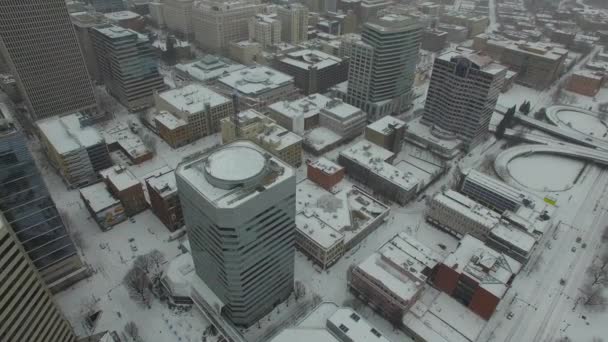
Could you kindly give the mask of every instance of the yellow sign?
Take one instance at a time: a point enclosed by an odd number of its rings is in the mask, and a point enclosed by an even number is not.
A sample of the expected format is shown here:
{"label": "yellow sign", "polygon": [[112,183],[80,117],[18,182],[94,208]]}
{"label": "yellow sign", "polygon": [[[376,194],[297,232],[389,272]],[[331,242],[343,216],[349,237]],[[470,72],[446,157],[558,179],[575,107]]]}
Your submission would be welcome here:
{"label": "yellow sign", "polygon": [[556,200],[557,201],[555,198],[551,197],[546,197],[544,198],[544,202],[545,202],[553,206],[557,205],[556,204]]}

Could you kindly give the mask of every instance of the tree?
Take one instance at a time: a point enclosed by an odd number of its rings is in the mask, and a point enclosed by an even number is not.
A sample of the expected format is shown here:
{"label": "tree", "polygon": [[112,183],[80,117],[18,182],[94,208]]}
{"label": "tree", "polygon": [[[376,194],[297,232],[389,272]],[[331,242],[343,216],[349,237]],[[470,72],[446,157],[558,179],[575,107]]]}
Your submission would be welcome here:
{"label": "tree", "polygon": [[363,305],[361,301],[354,297],[350,298],[348,298],[343,301],[342,306],[347,307],[349,307],[356,311],[360,309],[362,306]]}
{"label": "tree", "polygon": [[593,261],[591,265],[587,268],[586,273],[589,278],[590,286],[600,285],[604,286],[608,285],[608,254],[604,254]]}
{"label": "tree", "polygon": [[512,121],[514,117],[516,110],[516,106],[514,106],[508,109],[508,110],[503,117],[503,118],[497,126],[495,133],[496,137],[499,139],[503,138],[505,132],[507,128],[512,126]]}
{"label": "tree", "polygon": [[137,325],[132,321],[128,321],[130,322],[126,323],[124,328],[125,332],[132,340],[137,342],[141,341],[141,337],[140,337]]}
{"label": "tree", "polygon": [[306,295],[306,289],[302,282],[298,281],[295,281],[294,286],[294,294],[296,301],[302,298]]}
{"label": "tree", "polygon": [[124,277],[123,282],[127,289],[131,298],[141,303],[149,306],[150,294],[150,281],[144,270],[135,266],[130,269]]}
{"label": "tree", "polygon": [[582,295],[580,299],[582,302],[584,307],[590,311],[597,312],[604,312],[608,304],[608,300],[603,293],[604,291],[604,287],[599,285],[591,285],[590,283],[586,283],[581,290]]}
{"label": "tree", "polygon": [[154,265],[159,271],[162,267],[162,266],[166,261],[165,257],[163,253],[156,249],[154,250],[153,250],[147,254],[149,256],[150,260]]}
{"label": "tree", "polygon": [[546,116],[546,108],[542,107],[544,108],[539,109],[538,111],[534,113],[534,118],[537,120],[544,120]]}
{"label": "tree", "polygon": [[134,266],[142,270],[147,274],[151,273],[152,269],[154,266],[154,264],[152,260],[149,255],[145,254],[146,255],[141,255],[136,258],[134,262]]}

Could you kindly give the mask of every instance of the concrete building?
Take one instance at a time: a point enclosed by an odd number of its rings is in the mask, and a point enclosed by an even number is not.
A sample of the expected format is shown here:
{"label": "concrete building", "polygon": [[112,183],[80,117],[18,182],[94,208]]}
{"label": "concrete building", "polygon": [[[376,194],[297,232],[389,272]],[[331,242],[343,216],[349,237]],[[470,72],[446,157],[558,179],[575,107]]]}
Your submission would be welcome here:
{"label": "concrete building", "polygon": [[437,52],[442,50],[446,46],[447,42],[448,33],[444,31],[437,29],[426,29],[423,33],[421,45],[421,49],[433,52]]}
{"label": "concrete building", "polygon": [[0,102],[0,149],[2,157],[0,162],[0,210],[13,231],[49,288],[53,291],[61,290],[86,276],[86,271],[52,198],[28,148],[25,135],[17,125],[10,110],[5,104]]}
{"label": "concrete building", "polygon": [[162,14],[163,22],[166,28],[182,38],[187,39],[193,38],[192,12],[193,0],[163,0],[162,5]]}
{"label": "concrete building", "polygon": [[457,43],[461,43],[466,40],[467,40],[469,35],[466,27],[458,25],[441,23],[441,24],[437,25],[437,29],[443,32],[447,33],[446,38],[447,42]]}
{"label": "concrete building", "polygon": [[402,148],[404,135],[406,128],[406,123],[398,119],[391,116],[386,116],[366,126],[365,131],[365,137],[367,140],[396,154],[400,152]]}
{"label": "concrete building", "polygon": [[282,41],[292,44],[299,44],[307,40],[308,40],[308,22],[309,12],[306,6],[296,3],[292,3],[287,5],[278,7],[277,10],[277,15],[281,23],[281,29]]}
{"label": "concrete building", "polygon": [[453,190],[449,190],[437,194],[429,201],[425,215],[426,220],[458,237],[469,234],[483,241],[486,240],[490,232],[500,221],[501,215],[480,204]]}
{"label": "concrete building", "polygon": [[308,159],[307,164],[307,178],[329,191],[344,178],[345,173],[345,169],[341,166],[323,157],[321,157],[313,161]]}
{"label": "concrete building", "polygon": [[104,180],[108,189],[113,196],[120,200],[125,210],[126,215],[130,217],[139,213],[148,208],[148,204],[145,198],[142,184],[132,173],[132,172],[120,165],[117,165],[100,172],[100,174]]}
{"label": "concrete building", "polygon": [[111,194],[107,186],[103,181],[95,184],[79,189],[80,196],[91,216],[103,231],[109,230],[114,226],[122,222],[126,221],[128,217],[124,207],[120,200]]}
{"label": "concrete building", "polygon": [[165,225],[172,232],[181,228],[184,226],[184,219],[180,201],[178,194],[174,170],[160,170],[153,175],[146,179],[146,183],[152,211]]}
{"label": "concrete building", "polygon": [[372,189],[377,194],[403,205],[410,201],[417,194],[419,180],[411,174],[405,173],[391,164],[395,154],[385,149],[370,142],[364,141],[360,142],[340,152],[338,160],[339,164],[345,167],[347,174],[354,179],[361,182]]}
{"label": "concrete building", "polygon": [[507,184],[493,177],[488,176],[476,170],[471,169],[463,172],[464,176],[460,190],[462,193],[480,203],[500,213],[507,211],[517,212],[522,207],[535,207],[535,200],[530,195]]}
{"label": "concrete building", "polygon": [[591,97],[595,96],[601,89],[603,84],[605,84],[606,77],[604,72],[595,72],[591,70],[582,69],[584,70],[578,70],[573,72],[568,81],[566,85],[566,90],[567,90],[583,95]]}
{"label": "concrete building", "polygon": [[471,38],[476,36],[485,32],[489,24],[489,19],[487,16],[477,15],[473,13],[453,12],[448,12],[440,15],[440,21],[443,23],[457,25],[462,26],[466,28],[468,32],[467,38]]}
{"label": "concrete building", "polygon": [[223,76],[224,74],[239,70],[244,69],[244,65],[235,63],[228,59],[213,55],[206,55],[198,60],[193,62],[175,65],[176,77],[183,81],[197,81],[206,84],[214,83],[217,79]]}
{"label": "concrete building", "polygon": [[319,126],[319,113],[332,99],[322,94],[313,94],[293,101],[282,101],[271,104],[268,108],[268,115],[276,121],[280,125],[302,136],[305,132]]}
{"label": "concrete building", "polygon": [[236,92],[239,94],[239,101],[240,109],[253,109],[260,110],[273,103],[283,100],[294,100],[298,94],[298,90],[295,86],[293,77],[268,67],[257,65],[251,67],[233,72],[219,79],[218,82],[219,90],[225,95],[230,96]]}
{"label": "concrete building", "polygon": [[111,121],[103,125],[100,131],[101,136],[103,137],[111,154],[118,154],[122,157],[126,157],[131,164],[138,165],[153,158],[154,154],[152,150],[147,147],[137,132],[143,128],[139,124],[132,122]]}
{"label": "concrete building", "polygon": [[43,278],[39,273],[19,241],[4,218],[0,215],[0,281],[3,285],[0,294],[0,305],[3,309],[0,324],[0,335],[4,341],[35,341],[76,342],[76,337],[71,326],[55,303],[52,295],[45,284]]}
{"label": "concrete building", "polygon": [[105,13],[120,11],[125,10],[125,4],[123,0],[85,0],[91,5],[92,5],[95,11]]}
{"label": "concrete building", "polygon": [[156,109],[162,112],[154,118],[159,128],[160,136],[174,148],[187,144],[206,136],[219,132],[221,119],[232,115],[234,110],[232,101],[225,97],[204,86],[194,83],[183,87],[154,94]]}
{"label": "concrete building", "polygon": [[115,12],[107,13],[104,16],[106,21],[111,24],[122,27],[126,29],[130,29],[139,32],[144,32],[146,24],[144,18],[140,14],[130,11],[119,11]]}
{"label": "concrete building", "polygon": [[69,14],[86,64],[87,69],[92,80],[96,81],[100,80],[99,69],[97,63],[97,59],[91,35],[90,29],[94,27],[103,25],[106,17],[98,13],[80,12]]}
{"label": "concrete building", "polygon": [[245,141],[236,141],[208,153],[195,155],[184,160],[176,170],[176,181],[188,231],[196,273],[211,290],[225,304],[221,312],[236,325],[248,327],[273,310],[274,306],[288,298],[292,291],[294,278],[295,199],[295,171],[283,161],[271,156],[263,149],[251,142]]}
{"label": "concrete building", "polygon": [[438,136],[453,136],[463,141],[465,148],[469,149],[481,142],[488,131],[489,124],[502,88],[507,68],[493,62],[491,58],[475,53],[460,54],[454,50],[441,55],[435,59],[433,70],[425,104],[424,114],[421,122],[432,128]]}
{"label": "concrete building", "polygon": [[362,342],[366,341],[387,342],[391,342],[376,329],[372,326],[363,318],[358,314],[349,308],[339,308],[326,322],[327,329],[341,341],[346,342]]}
{"label": "concrete building", "polygon": [[249,19],[249,40],[260,43],[263,48],[268,48],[281,42],[281,21],[277,18],[276,14],[257,14],[257,15]]}
{"label": "concrete building", "polygon": [[192,22],[195,41],[204,49],[214,52],[226,52],[230,42],[238,42],[248,39],[248,27],[250,18],[262,11],[263,7],[259,0],[202,0],[193,3]]}
{"label": "concrete building", "polygon": [[401,320],[403,316],[419,298],[427,281],[433,278],[437,264],[443,261],[443,257],[405,233],[399,233],[352,270],[348,284],[348,288],[360,299],[375,309],[389,321]]}
{"label": "concrete building", "polygon": [[91,81],[64,0],[34,0],[26,2],[18,1],[1,1],[0,9],[0,52],[5,58],[11,73],[16,79],[31,116],[35,120],[52,116],[72,113],[78,111],[88,113],[96,110],[97,104]]}
{"label": "concrete building", "polygon": [[40,133],[40,142],[52,166],[56,168],[68,187],[76,188],[95,183],[99,180],[98,172],[111,166],[112,164],[106,142],[98,130],[91,126],[86,126],[83,122],[84,116],[80,112],[60,117],[49,118],[36,122]]}
{"label": "concrete building", "polygon": [[474,49],[483,51],[495,60],[508,67],[512,70],[518,73],[517,78],[517,82],[526,86],[538,89],[546,89],[558,79],[564,68],[564,64],[568,54],[568,50],[557,46],[541,43],[533,43],[522,41],[516,42],[490,39],[485,33],[476,37],[473,45]]}
{"label": "concrete building", "polygon": [[369,122],[387,115],[400,113],[410,107],[413,94],[412,89],[422,32],[422,28],[414,18],[397,15],[386,15],[365,24],[362,34],[362,41],[354,44],[349,66],[347,101],[367,113]]}
{"label": "concrete building", "polygon": [[337,84],[346,81],[348,76],[348,61],[320,51],[318,50],[305,49],[288,53],[283,57],[279,58],[275,63],[276,68],[281,71],[294,77],[295,83],[297,87],[303,90],[304,94],[325,93],[332,87]]}
{"label": "concrete building", "polygon": [[221,120],[222,143],[228,143],[238,139],[250,139],[290,165],[294,167],[300,166],[302,162],[302,138],[281,126],[276,124],[272,119],[254,110],[247,110],[237,114],[238,123],[235,123],[235,117],[231,116]]}
{"label": "concrete building", "polygon": [[93,28],[91,32],[96,53],[100,76],[108,91],[112,95],[124,106],[130,110],[134,111],[149,107],[153,104],[153,96],[154,92],[166,89],[163,78],[159,73],[157,60],[148,37],[131,30],[116,26],[109,25],[107,26]]}
{"label": "concrete building", "polygon": [[261,63],[261,56],[263,49],[260,43],[255,42],[251,42],[248,40],[244,40],[246,41],[232,42],[229,43],[228,53],[231,58],[240,63],[247,65],[251,65],[256,64],[259,59]]}
{"label": "concrete building", "polygon": [[515,277],[522,267],[520,263],[506,255],[497,252],[486,246],[479,240],[467,234],[459,243],[458,248],[437,266],[437,270],[433,283],[437,288],[453,297],[485,320],[490,319],[500,301],[510,287]]}
{"label": "concrete building", "polygon": [[366,114],[358,108],[348,104],[339,99],[331,99],[321,110],[319,116],[319,122],[320,126],[327,128],[342,137],[342,141],[346,141],[352,139],[360,135],[365,128],[366,120]]}

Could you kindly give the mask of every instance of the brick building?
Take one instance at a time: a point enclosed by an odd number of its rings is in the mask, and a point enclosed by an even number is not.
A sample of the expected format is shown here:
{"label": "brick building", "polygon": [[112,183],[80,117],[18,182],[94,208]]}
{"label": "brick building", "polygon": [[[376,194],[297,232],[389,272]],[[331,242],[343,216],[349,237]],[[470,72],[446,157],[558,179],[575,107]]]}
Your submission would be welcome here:
{"label": "brick building", "polygon": [[370,141],[394,153],[399,153],[402,148],[402,142],[404,138],[406,127],[406,123],[403,121],[390,116],[386,116],[370,124],[365,129],[365,138]]}
{"label": "brick building", "polygon": [[343,167],[323,157],[322,157],[314,161],[307,161],[307,177],[311,180],[327,190],[329,190],[344,178],[345,172]]}
{"label": "brick building", "polygon": [[574,71],[568,80],[566,87],[567,90],[583,95],[592,97],[596,95],[600,90],[605,79],[602,72],[596,72],[589,70],[583,70]]}
{"label": "brick building", "polygon": [[436,287],[442,291],[447,293],[484,319],[489,320],[500,301],[504,296],[509,288],[515,276],[520,270],[522,266],[519,262],[484,245],[483,242],[467,234],[460,242],[456,250],[437,266],[437,270],[433,282]]}
{"label": "brick building", "polygon": [[119,165],[116,165],[112,167],[101,171],[100,173],[106,184],[110,193],[120,201],[124,207],[127,216],[132,216],[144,210],[148,207],[144,194],[142,185],[136,177],[127,169]]}
{"label": "brick building", "polygon": [[184,226],[184,220],[180,200],[178,195],[174,171],[168,169],[161,170],[145,180],[146,183],[152,211],[165,225],[170,231],[174,231]]}

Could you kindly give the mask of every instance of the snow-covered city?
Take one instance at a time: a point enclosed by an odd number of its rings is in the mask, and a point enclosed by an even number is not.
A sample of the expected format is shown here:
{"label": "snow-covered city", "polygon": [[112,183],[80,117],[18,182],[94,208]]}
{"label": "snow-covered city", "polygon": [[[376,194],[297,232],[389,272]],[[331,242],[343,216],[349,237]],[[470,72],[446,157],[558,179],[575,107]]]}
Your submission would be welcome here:
{"label": "snow-covered city", "polygon": [[608,20],[607,0],[0,0],[0,342],[567,342],[608,342]]}

